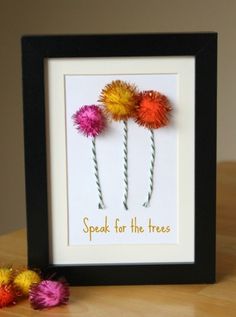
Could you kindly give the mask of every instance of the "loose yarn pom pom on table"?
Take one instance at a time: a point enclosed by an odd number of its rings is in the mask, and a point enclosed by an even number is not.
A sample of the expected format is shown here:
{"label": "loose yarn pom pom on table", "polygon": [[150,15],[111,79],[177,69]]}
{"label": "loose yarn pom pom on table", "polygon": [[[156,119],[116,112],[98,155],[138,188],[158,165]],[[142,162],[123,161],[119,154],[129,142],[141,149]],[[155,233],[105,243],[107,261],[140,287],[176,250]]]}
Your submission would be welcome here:
{"label": "loose yarn pom pom on table", "polygon": [[105,86],[101,93],[99,100],[103,104],[105,112],[110,116],[111,116],[113,120],[117,121],[126,120],[134,115],[138,104],[138,91],[135,85],[127,83],[127,82],[119,80],[115,80]]}
{"label": "loose yarn pom pom on table", "polygon": [[83,105],[72,117],[72,118],[76,127],[78,131],[82,132],[84,135],[92,137],[96,137],[97,136],[104,130],[105,126],[105,118],[102,111],[100,107],[96,105]]}
{"label": "loose yarn pom pom on table", "polygon": [[4,268],[0,268],[0,285],[3,284],[9,284],[11,282],[12,278],[12,270],[11,268],[7,268],[3,267]]}
{"label": "loose yarn pom pom on table", "polygon": [[34,309],[40,309],[52,307],[60,305],[65,304],[68,302],[69,298],[69,289],[68,285],[64,282],[47,280],[44,280],[38,284],[33,286],[30,291],[29,295],[29,299],[31,304]]}
{"label": "loose yarn pom pom on table", "polygon": [[168,114],[171,110],[168,100],[166,96],[156,91],[145,91],[140,93],[139,98],[139,106],[136,113],[136,122],[140,125],[146,127],[150,129],[155,129],[166,126],[169,121]]}
{"label": "loose yarn pom pom on table", "polygon": [[29,293],[30,287],[34,285],[34,284],[38,284],[41,280],[39,274],[34,271],[30,270],[26,270],[21,272],[17,275],[16,276],[13,281],[14,286],[23,294],[21,295],[28,295]]}
{"label": "loose yarn pom pom on table", "polygon": [[1,284],[0,287],[0,308],[2,308],[12,304],[15,304],[15,299],[16,297],[14,289],[12,285],[10,284]]}

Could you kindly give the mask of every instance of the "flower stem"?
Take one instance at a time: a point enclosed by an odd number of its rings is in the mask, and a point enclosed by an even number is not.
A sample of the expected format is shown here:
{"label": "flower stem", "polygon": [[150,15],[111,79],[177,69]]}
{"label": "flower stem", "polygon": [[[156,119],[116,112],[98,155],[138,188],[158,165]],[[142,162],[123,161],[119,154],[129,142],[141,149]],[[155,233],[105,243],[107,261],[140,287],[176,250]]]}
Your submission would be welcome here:
{"label": "flower stem", "polygon": [[97,189],[98,193],[98,197],[99,201],[98,206],[99,209],[104,209],[105,207],[103,200],[103,197],[100,182],[98,169],[98,165],[96,151],[96,139],[95,136],[92,140],[92,150],[94,166],[94,173],[96,181]]}
{"label": "flower stem", "polygon": [[151,151],[151,156],[150,169],[149,186],[149,191],[148,193],[146,202],[142,205],[145,207],[149,207],[150,205],[150,201],[152,196],[154,184],[154,172],[155,160],[155,156],[156,152],[155,145],[154,133],[152,129],[148,130],[150,131]]}
{"label": "flower stem", "polygon": [[128,196],[128,129],[127,120],[124,120],[123,123],[123,153],[124,157],[123,162],[124,163],[123,168],[124,184],[124,188],[123,205],[126,211],[127,209],[128,211],[128,204],[127,206]]}

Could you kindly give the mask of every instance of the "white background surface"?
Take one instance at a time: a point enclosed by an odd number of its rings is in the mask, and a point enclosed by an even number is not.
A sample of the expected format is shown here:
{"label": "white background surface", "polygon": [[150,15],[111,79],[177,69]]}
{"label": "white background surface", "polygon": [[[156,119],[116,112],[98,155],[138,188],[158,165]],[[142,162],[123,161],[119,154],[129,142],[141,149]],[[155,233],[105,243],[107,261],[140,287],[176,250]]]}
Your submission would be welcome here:
{"label": "white background surface", "polygon": [[[177,109],[177,74],[164,74],[152,75],[109,75],[103,76],[99,75],[93,76],[65,76],[67,131],[67,149],[69,225],[69,245],[100,244],[140,243],[144,244],[151,243],[175,243],[177,239],[177,208],[176,195],[177,187],[176,180],[177,158],[177,128],[174,120]],[[140,90],[157,90],[166,95],[170,101],[173,108],[171,123],[166,127],[155,130],[156,156],[154,179],[154,189],[150,208],[141,206],[146,199],[149,188],[149,174],[151,154],[149,130],[139,126],[132,120],[128,120],[128,177],[129,185],[128,204],[129,210],[125,211],[122,204],[123,198],[123,123],[109,121],[105,132],[98,137],[96,142],[100,179],[106,210],[97,210],[98,200],[92,158],[92,144],[91,140],[75,130],[71,116],[84,104],[96,104],[101,91],[105,85],[116,79],[124,80],[130,83],[135,83]],[[84,232],[85,226],[83,221],[84,217],[88,217],[90,226],[103,226],[105,215],[110,225],[110,233],[94,233],[90,242],[89,234]],[[171,229],[169,233],[149,233],[148,226],[149,217],[153,224],[160,226],[169,226]],[[145,233],[131,233],[130,223],[132,217],[136,217],[138,224],[143,226]],[[116,217],[120,219],[120,224],[127,225],[124,233],[116,233],[114,226]]]}

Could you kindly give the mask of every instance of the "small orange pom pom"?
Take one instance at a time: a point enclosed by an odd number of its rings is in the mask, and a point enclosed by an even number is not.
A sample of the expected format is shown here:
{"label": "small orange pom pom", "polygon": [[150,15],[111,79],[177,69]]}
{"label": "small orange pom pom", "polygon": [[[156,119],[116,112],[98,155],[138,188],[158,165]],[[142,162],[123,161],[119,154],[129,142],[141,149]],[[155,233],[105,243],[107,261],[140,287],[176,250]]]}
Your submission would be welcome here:
{"label": "small orange pom pom", "polygon": [[139,96],[140,100],[139,106],[136,113],[136,121],[137,123],[150,129],[156,129],[167,125],[169,121],[168,114],[171,110],[168,100],[166,96],[156,91],[145,91],[141,92]]}
{"label": "small orange pom pom", "polygon": [[0,287],[0,308],[2,308],[4,307],[15,303],[15,292],[13,286],[11,284],[5,285],[6,284],[1,284]]}

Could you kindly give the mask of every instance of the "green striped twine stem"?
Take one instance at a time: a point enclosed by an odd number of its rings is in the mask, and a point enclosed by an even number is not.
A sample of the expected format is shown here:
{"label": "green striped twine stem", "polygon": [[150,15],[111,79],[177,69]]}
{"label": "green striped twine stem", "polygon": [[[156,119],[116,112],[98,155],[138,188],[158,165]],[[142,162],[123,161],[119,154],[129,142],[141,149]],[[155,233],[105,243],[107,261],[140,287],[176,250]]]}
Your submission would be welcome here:
{"label": "green striped twine stem", "polygon": [[124,156],[123,160],[124,166],[123,164],[124,187],[123,205],[126,211],[127,209],[128,211],[128,204],[127,206],[128,196],[128,127],[127,122],[125,119],[123,122],[123,154]]}
{"label": "green striped twine stem", "polygon": [[155,145],[154,132],[151,128],[149,131],[150,131],[151,150],[151,158],[150,167],[149,174],[150,172],[149,183],[149,191],[148,193],[146,202],[142,205],[145,207],[149,207],[153,191],[154,181],[154,172],[155,158],[156,152]]}
{"label": "green striped twine stem", "polygon": [[99,209],[104,209],[105,207],[103,200],[103,197],[100,182],[98,168],[97,156],[96,151],[96,139],[95,136],[92,140],[92,151],[94,167],[94,173],[96,181],[97,189],[98,193],[98,197],[99,201],[98,206]]}

